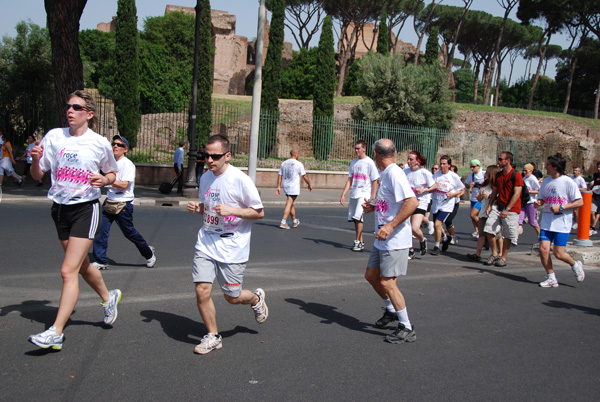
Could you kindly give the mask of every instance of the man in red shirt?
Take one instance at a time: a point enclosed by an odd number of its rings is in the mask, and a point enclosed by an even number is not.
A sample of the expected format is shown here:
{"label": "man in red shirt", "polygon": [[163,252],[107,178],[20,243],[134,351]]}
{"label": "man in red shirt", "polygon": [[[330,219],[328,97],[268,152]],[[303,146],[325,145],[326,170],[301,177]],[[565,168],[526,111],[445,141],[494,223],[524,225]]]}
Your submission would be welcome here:
{"label": "man in red shirt", "polygon": [[[506,258],[511,245],[511,241],[516,243],[518,236],[518,220],[521,209],[521,202],[520,197],[524,184],[522,175],[512,167],[513,158],[513,154],[509,152],[503,152],[498,159],[498,165],[500,169],[496,177],[496,185],[491,194],[489,205],[487,209],[488,217],[484,230],[489,241],[492,254],[484,265],[494,265],[500,267],[506,267]],[[502,252],[499,256],[496,243],[491,240],[501,228],[502,230],[503,242]]]}

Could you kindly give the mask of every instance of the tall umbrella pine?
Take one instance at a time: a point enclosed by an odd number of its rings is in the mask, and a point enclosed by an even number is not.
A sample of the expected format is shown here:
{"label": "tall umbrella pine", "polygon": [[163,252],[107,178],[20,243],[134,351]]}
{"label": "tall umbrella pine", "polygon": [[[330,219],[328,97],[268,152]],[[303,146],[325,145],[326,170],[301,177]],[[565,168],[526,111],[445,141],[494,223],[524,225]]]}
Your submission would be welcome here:
{"label": "tall umbrella pine", "polygon": [[197,115],[196,142],[200,144],[204,143],[210,136],[212,129],[212,116],[211,112],[212,108],[213,74],[213,70],[214,46],[212,36],[211,9],[210,0],[199,0],[201,13],[200,18],[199,46],[198,55],[198,75],[197,98]]}
{"label": "tall umbrella pine", "polygon": [[141,124],[140,105],[139,80],[139,36],[137,26],[137,12],[134,0],[118,0],[118,4],[116,24],[116,49],[117,71],[119,71],[115,78],[115,99],[114,99],[118,130],[121,135],[127,138],[132,148],[137,145],[137,135]]}
{"label": "tall umbrella pine", "polygon": [[314,157],[323,161],[328,158],[333,142],[334,95],[336,87],[336,68],[332,18],[328,15],[324,20],[318,47],[313,102],[313,126],[312,141]]}
{"label": "tall umbrella pine", "polygon": [[285,0],[274,0],[273,2],[271,26],[269,32],[269,41],[263,74],[263,84],[261,96],[261,108],[265,113],[261,113],[259,129],[259,149],[258,154],[260,159],[269,157],[277,141],[277,125],[279,118],[279,98],[281,83],[282,56],[284,36]]}

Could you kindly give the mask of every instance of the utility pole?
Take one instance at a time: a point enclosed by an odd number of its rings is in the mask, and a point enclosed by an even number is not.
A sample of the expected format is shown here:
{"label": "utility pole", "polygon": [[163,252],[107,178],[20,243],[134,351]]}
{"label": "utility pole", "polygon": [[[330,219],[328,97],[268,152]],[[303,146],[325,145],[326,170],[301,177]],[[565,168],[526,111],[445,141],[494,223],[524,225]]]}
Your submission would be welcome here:
{"label": "utility pole", "polygon": [[261,96],[262,86],[262,73],[263,49],[266,14],[265,0],[260,0],[256,46],[254,81],[252,104],[251,130],[250,139],[250,147],[248,169],[248,174],[253,181],[256,181],[257,158],[258,148],[258,136],[260,117]]}

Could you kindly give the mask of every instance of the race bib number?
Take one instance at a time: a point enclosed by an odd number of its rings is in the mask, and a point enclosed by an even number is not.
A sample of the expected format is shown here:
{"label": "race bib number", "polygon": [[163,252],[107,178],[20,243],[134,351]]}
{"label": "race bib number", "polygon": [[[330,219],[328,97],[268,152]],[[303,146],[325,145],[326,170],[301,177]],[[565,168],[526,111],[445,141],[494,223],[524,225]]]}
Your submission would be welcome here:
{"label": "race bib number", "polygon": [[225,217],[220,216],[214,212],[204,210],[204,230],[208,232],[220,232],[218,233],[224,232],[224,223]]}

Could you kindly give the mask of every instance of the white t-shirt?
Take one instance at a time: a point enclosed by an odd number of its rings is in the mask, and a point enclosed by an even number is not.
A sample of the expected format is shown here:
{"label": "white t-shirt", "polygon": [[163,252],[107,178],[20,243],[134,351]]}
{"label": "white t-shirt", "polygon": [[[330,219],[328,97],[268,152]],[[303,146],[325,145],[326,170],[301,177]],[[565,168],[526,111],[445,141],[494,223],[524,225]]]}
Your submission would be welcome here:
{"label": "white t-shirt", "polygon": [[223,217],[218,215],[215,211],[216,204],[223,204],[237,208],[245,208],[262,209],[263,207],[259,194],[252,180],[238,168],[230,165],[221,175],[216,176],[210,170],[201,176],[199,193],[200,199],[204,206],[204,223],[198,234],[196,249],[201,251],[218,262],[229,263],[246,263],[249,258],[252,221],[232,216]]}
{"label": "white t-shirt", "polygon": [[282,184],[285,195],[300,195],[300,177],[306,175],[305,170],[303,164],[296,159],[290,158],[282,163],[278,174],[282,176]]}
{"label": "white t-shirt", "polygon": [[[538,179],[533,174],[528,177],[523,176],[523,179],[525,184],[530,192],[532,191],[536,191],[540,189],[540,185]],[[537,199],[538,194],[530,194],[530,199],[527,204],[534,203]]]}
{"label": "white t-shirt", "polygon": [[417,194],[416,189],[425,189],[431,187],[435,182],[432,177],[432,173],[426,169],[422,167],[413,172],[410,167],[403,170],[411,188],[417,197],[419,201],[419,209],[427,210],[429,203],[431,199],[431,194],[427,192],[423,192],[421,195]]}
{"label": "white t-shirt", "polygon": [[577,177],[571,176],[569,176],[576,184],[578,188],[587,188],[587,185],[583,177],[581,175]]}
{"label": "white t-shirt", "polygon": [[446,212],[452,212],[457,201],[453,196],[450,200],[447,196],[448,193],[452,193],[462,189],[465,187],[458,175],[451,171],[445,174],[440,170],[433,175],[433,179],[438,183],[438,187],[434,190],[433,195],[432,213],[437,213],[441,211]]}
{"label": "white t-shirt", "polygon": [[26,161],[28,164],[32,164],[32,161],[31,152],[34,146],[35,146],[35,142],[29,144],[26,149]]}
{"label": "white t-shirt", "polygon": [[485,180],[485,171],[480,169],[479,173],[475,173],[473,172],[468,175],[466,181],[467,188],[473,182],[475,184],[471,190],[471,196],[470,200],[474,202],[478,202],[476,197],[480,190],[481,186]]}
{"label": "white t-shirt", "polygon": [[572,209],[565,210],[560,214],[556,215],[550,211],[550,207],[554,205],[564,205],[572,202],[575,200],[582,198],[580,191],[574,181],[567,176],[562,175],[555,179],[548,177],[544,179],[540,188],[539,197],[544,200],[544,205],[540,227],[542,229],[548,231],[564,233],[569,233],[572,227],[573,213]]}
{"label": "white t-shirt", "polygon": [[39,145],[43,145],[43,154],[39,161],[41,169],[45,172],[51,169],[51,180],[52,184],[48,194],[49,199],[59,204],[68,205],[86,202],[100,198],[102,191],[98,188],[93,188],[90,181],[90,175],[97,174],[101,170],[105,173],[111,172],[116,173],[118,169],[109,140],[89,129],[82,136],[71,136],[68,128],[56,128],[49,131]]}
{"label": "white t-shirt", "polygon": [[[377,232],[381,226],[393,220],[401,209],[405,199],[410,198],[415,196],[402,169],[393,162],[385,170],[381,172],[380,183],[377,193],[375,211],[375,232]],[[412,230],[409,218],[399,224],[385,241],[375,240],[374,247],[380,250],[393,250],[406,249],[412,247]]]}
{"label": "white t-shirt", "polygon": [[[481,202],[481,207],[478,214],[479,218],[487,218],[488,216],[487,212],[487,208],[489,205],[489,201],[490,201],[489,197],[487,198],[484,197]],[[484,195],[491,195],[492,191],[493,191],[492,187],[488,184],[488,185],[480,189],[480,193]]]}
{"label": "white t-shirt", "polygon": [[136,167],[127,157],[123,156],[117,163],[118,171],[116,175],[116,181],[128,181],[129,183],[125,189],[121,189],[111,186],[107,186],[107,198],[111,200],[122,202],[131,201],[134,199],[134,191],[136,171]]}
{"label": "white t-shirt", "polygon": [[352,161],[349,168],[349,177],[352,178],[352,186],[350,194],[351,199],[371,198],[372,186],[372,182],[379,178],[378,170],[374,162],[370,157],[366,156],[364,159],[357,158]]}

